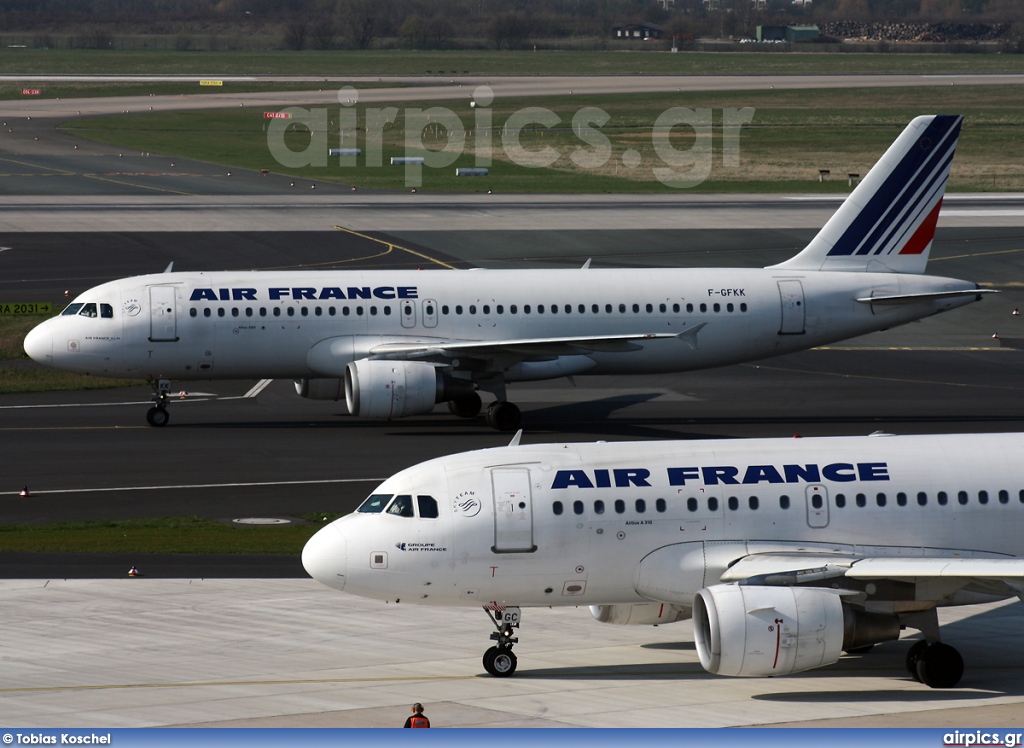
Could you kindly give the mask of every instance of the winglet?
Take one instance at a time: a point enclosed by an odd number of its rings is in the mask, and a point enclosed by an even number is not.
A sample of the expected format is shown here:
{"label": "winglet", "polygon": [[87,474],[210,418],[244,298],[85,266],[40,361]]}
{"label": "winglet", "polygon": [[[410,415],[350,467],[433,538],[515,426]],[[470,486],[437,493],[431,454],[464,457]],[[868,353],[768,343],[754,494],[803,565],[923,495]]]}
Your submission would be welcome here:
{"label": "winglet", "polygon": [[703,322],[687,330],[676,335],[677,338],[687,344],[692,350],[696,351],[698,347],[697,342],[697,334],[707,323]]}
{"label": "winglet", "polygon": [[509,444],[507,445],[511,447],[515,446],[519,446],[523,433],[523,429],[519,429],[515,434]]}
{"label": "winglet", "polygon": [[581,269],[585,270],[590,268],[592,260],[592,258],[588,258],[584,264]]}
{"label": "winglet", "polygon": [[166,273],[170,273],[174,270],[173,269],[174,262],[172,260],[164,271],[165,275]]}

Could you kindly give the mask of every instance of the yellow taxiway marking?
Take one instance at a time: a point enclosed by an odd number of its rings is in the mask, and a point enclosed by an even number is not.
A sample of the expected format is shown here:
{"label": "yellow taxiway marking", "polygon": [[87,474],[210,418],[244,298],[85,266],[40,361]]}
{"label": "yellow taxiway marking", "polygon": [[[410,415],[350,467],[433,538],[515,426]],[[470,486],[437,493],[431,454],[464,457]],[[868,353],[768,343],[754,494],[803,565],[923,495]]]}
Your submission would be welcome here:
{"label": "yellow taxiway marking", "polygon": [[107,182],[165,193],[187,196],[196,196],[194,193],[149,186],[92,174],[82,174],[83,177]]}
{"label": "yellow taxiway marking", "polygon": [[449,269],[457,269],[454,266],[415,250],[390,242],[380,239],[337,225],[333,225],[332,228],[336,229],[367,240],[386,245],[390,249],[397,249]]}

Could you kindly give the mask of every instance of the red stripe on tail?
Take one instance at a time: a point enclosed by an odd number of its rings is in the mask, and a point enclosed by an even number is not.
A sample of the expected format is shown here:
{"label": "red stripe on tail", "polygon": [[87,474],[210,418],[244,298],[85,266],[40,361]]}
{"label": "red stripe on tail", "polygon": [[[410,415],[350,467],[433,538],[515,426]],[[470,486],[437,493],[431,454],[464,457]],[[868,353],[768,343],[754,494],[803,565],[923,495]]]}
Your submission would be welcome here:
{"label": "red stripe on tail", "polygon": [[933,239],[942,202],[941,198],[934,208],[907,243],[900,251],[899,254],[917,255],[922,253]]}

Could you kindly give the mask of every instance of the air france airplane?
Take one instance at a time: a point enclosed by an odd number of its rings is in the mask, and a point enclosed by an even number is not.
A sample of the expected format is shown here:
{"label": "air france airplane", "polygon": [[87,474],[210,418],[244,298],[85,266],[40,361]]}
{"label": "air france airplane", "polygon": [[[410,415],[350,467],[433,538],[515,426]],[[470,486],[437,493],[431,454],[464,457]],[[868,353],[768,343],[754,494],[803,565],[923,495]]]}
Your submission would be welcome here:
{"label": "air france airplane", "polygon": [[345,401],[352,415],[389,419],[427,413],[443,401],[456,416],[474,417],[483,409],[479,390],[494,396],[485,416],[493,428],[513,431],[520,423],[520,410],[507,400],[507,383],[586,375],[678,372],[726,365],[788,353],[900,325],[977,301],[984,292],[972,281],[923,275],[961,126],[961,116],[932,115],[915,118],[806,248],[781,264],[762,269],[591,269],[551,270],[240,272],[171,272],[112,281],[83,292],[59,316],[34,328],[23,347],[33,360],[61,369],[110,377],[145,378],[153,384],[155,403],[146,416],[152,426],[167,424],[170,380],[293,378],[301,397]]}
{"label": "air france airplane", "polygon": [[710,673],[735,676],[787,675],[835,663],[843,652],[858,652],[899,637],[902,627],[919,629],[924,637],[908,649],[905,666],[912,677],[931,687],[953,687],[965,668],[957,650],[940,641],[937,608],[1024,596],[1024,466],[1024,434],[897,436],[878,434],[860,437],[519,445],[475,451],[434,459],[397,473],[378,487],[355,512],[320,529],[306,544],[301,559],[308,573],[323,584],[352,594],[397,603],[482,607],[492,620],[494,645],[484,653],[483,667],[494,676],[511,676],[518,663],[512,649],[524,606],[588,606],[595,619],[607,624],[664,624],[692,618],[699,661]]}

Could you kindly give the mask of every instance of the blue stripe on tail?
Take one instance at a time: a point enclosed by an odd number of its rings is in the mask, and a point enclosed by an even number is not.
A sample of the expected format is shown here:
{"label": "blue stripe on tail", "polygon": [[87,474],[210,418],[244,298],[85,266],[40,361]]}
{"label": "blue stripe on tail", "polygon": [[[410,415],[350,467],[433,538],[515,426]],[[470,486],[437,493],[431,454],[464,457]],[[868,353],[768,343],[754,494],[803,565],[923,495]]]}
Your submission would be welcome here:
{"label": "blue stripe on tail", "polygon": [[906,233],[920,215],[928,210],[929,204],[943,188],[962,123],[962,117],[958,115],[938,115],[924,130],[915,143],[829,251],[829,256],[878,254],[883,250],[897,233]]}

